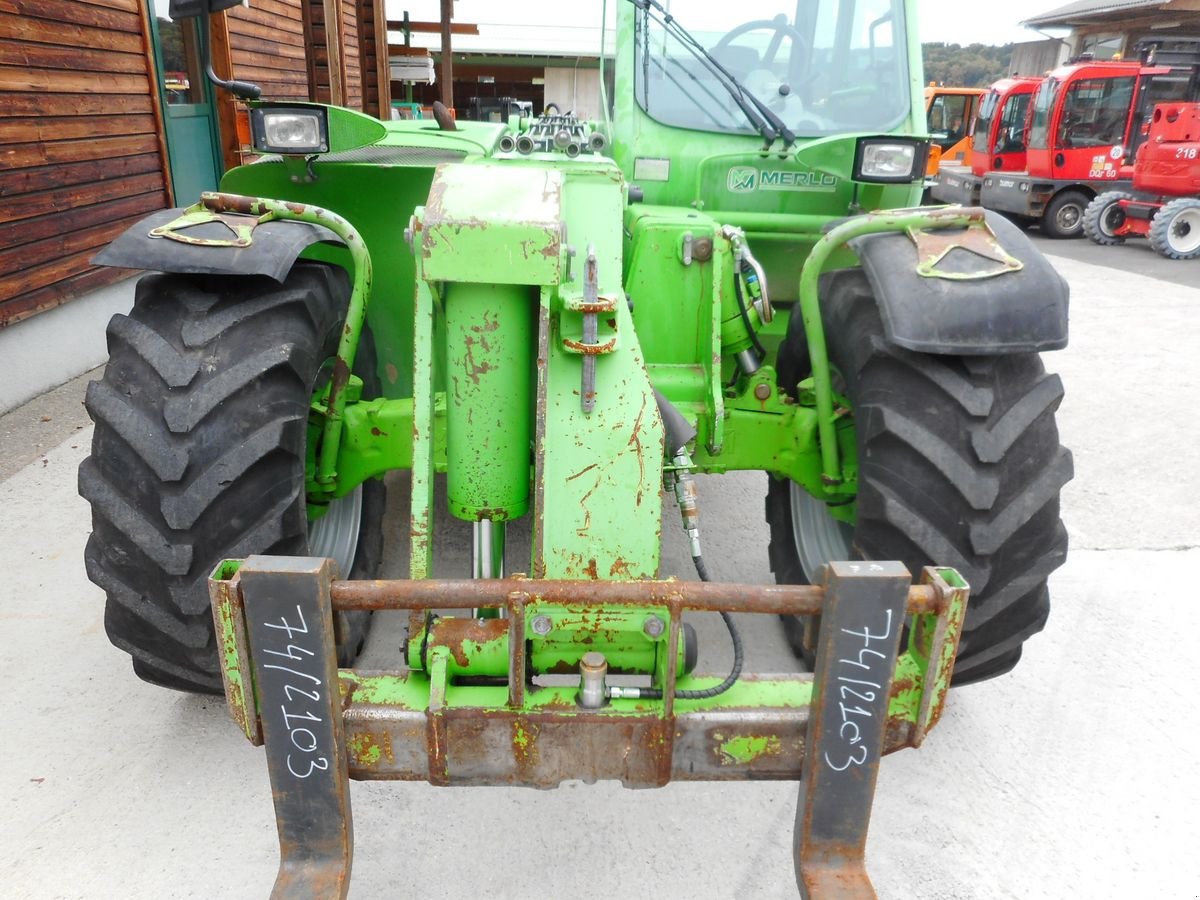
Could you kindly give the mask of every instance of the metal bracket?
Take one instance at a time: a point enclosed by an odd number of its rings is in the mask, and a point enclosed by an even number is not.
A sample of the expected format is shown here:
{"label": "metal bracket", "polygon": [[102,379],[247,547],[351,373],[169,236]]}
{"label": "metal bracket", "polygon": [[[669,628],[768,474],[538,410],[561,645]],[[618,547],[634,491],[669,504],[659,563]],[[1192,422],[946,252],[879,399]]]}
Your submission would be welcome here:
{"label": "metal bracket", "polygon": [[599,337],[599,314],[615,312],[617,301],[615,297],[599,297],[597,262],[594,246],[589,245],[585,262],[583,292],[582,298],[564,300],[564,309],[582,314],[582,339],[576,340],[564,337],[561,341],[566,352],[580,355],[582,359],[580,399],[582,412],[589,414],[595,409],[596,391],[595,368],[596,357],[615,351],[618,340],[616,335],[601,344]]}
{"label": "metal bracket", "polygon": [[[259,216],[217,212],[196,203],[173,221],[153,229],[148,233],[151,238],[163,238],[190,245],[227,248],[247,248],[253,243],[252,233],[257,226],[278,218],[273,212],[267,212]],[[219,222],[235,236],[231,239],[205,238],[185,234],[182,230]]]}
{"label": "metal bracket", "polygon": [[[945,229],[927,230],[910,226],[906,232],[915,244],[918,261],[916,270],[919,275],[926,277],[963,281],[984,279],[1023,269],[1025,265],[1006,251],[986,221],[981,219],[958,231]],[[953,271],[939,267],[955,249],[966,251],[974,256],[999,264],[976,271]]]}

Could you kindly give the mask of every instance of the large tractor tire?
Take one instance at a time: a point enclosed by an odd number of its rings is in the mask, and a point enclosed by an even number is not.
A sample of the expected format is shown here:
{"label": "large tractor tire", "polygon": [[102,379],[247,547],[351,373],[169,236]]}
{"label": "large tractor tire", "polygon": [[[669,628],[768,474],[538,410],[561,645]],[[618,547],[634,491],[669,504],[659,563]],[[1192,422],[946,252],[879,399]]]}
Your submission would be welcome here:
{"label": "large tractor tire", "polygon": [[1148,237],[1151,247],[1162,256],[1173,259],[1191,259],[1200,257],[1200,198],[1180,198],[1167,203],[1156,215],[1151,225]]}
{"label": "large tractor tire", "polygon": [[1043,233],[1052,238],[1059,239],[1075,238],[1083,234],[1085,211],[1092,199],[1089,195],[1077,190],[1066,190],[1053,197],[1046,207],[1041,220],[1041,226]]}
{"label": "large tractor tire", "polygon": [[[779,583],[812,583],[824,562],[840,559],[901,560],[917,578],[923,565],[953,565],[967,580],[972,590],[954,678],[956,685],[986,679],[1010,670],[1019,660],[1024,640],[1044,627],[1049,608],[1047,576],[1065,560],[1068,537],[1059,517],[1059,491],[1072,475],[1072,455],[1060,445],[1054,415],[1064,393],[1058,375],[1047,375],[1037,354],[960,357],[916,353],[887,344],[871,289],[861,271],[836,275],[822,300],[826,337],[837,390],[851,401],[854,411],[859,472],[855,526],[835,521],[824,505],[789,480],[771,478],[766,502],[771,566]],[[797,382],[811,374],[802,322],[796,313],[778,357],[779,386],[794,396]],[[803,642],[803,621],[785,617],[784,623],[794,650],[811,661],[812,642]]]}
{"label": "large tractor tire", "polygon": [[[218,561],[260,553],[333,556],[343,577],[374,578],[382,557],[383,482],[371,481],[330,506],[328,512],[309,524],[305,488],[309,409],[313,388],[327,380],[346,312],[349,288],[345,272],[328,266],[301,263],[282,284],[259,277],[151,275],[140,280],[131,314],[115,316],[108,327],[109,360],[102,379],[89,385],[86,406],[95,423],[92,453],[79,467],[79,490],[92,506],[93,532],[84,553],[88,575],[107,595],[105,626],[112,643],[132,655],[134,671],[146,681],[185,691],[219,693],[222,687],[206,580]],[[348,664],[362,647],[370,614],[356,613],[337,619],[341,663]],[[368,397],[379,388],[370,337],[361,343],[356,366]]]}
{"label": "large tractor tire", "polygon": [[1126,214],[1120,205],[1120,201],[1130,199],[1132,195],[1123,191],[1108,191],[1097,196],[1084,210],[1083,229],[1086,236],[1095,243],[1102,245],[1116,245],[1124,243],[1125,237],[1117,233],[1126,222]]}

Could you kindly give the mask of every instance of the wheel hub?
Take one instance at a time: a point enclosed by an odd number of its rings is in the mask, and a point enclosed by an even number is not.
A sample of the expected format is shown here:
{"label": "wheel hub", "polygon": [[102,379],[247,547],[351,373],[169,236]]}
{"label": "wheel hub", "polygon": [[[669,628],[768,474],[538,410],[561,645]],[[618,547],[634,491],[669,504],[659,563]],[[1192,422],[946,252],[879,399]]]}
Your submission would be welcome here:
{"label": "wheel hub", "polygon": [[1169,229],[1170,243],[1173,250],[1183,254],[1191,253],[1200,248],[1200,211],[1192,210],[1186,210],[1177,214]]}
{"label": "wheel hub", "polygon": [[789,495],[794,544],[803,572],[810,582],[815,582],[822,566],[831,561],[853,559],[851,546],[853,530],[850,525],[834,518],[825,503],[815,498],[796,482],[789,484]]}
{"label": "wheel hub", "polygon": [[353,492],[333,501],[323,516],[309,522],[308,537],[310,555],[321,557],[331,557],[337,562],[340,577],[349,578],[355,560],[362,519],[362,487],[360,483]]}
{"label": "wheel hub", "polygon": [[1072,204],[1066,204],[1058,212],[1056,219],[1058,225],[1062,230],[1067,231],[1075,228],[1079,223],[1081,212],[1080,208]]}

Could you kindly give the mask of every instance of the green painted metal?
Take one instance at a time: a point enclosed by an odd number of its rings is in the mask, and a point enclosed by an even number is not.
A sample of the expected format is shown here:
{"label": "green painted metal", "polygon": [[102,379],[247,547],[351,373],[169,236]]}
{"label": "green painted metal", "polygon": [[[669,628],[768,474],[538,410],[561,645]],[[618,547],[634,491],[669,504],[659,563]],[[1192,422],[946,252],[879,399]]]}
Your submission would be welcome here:
{"label": "green painted metal", "polygon": [[[433,506],[435,437],[434,357],[436,301],[431,285],[423,277],[422,258],[418,253],[415,298],[413,357],[412,456],[410,543],[410,576],[413,580],[432,577]],[[418,209],[415,218],[419,222],[423,209]]]}
{"label": "green painted metal", "polygon": [[[410,578],[429,579],[434,571],[435,472],[446,471],[450,511],[464,520],[532,517],[533,549],[527,570],[536,578],[632,580],[659,576],[662,475],[671,468],[654,394],[656,389],[698,429],[690,459],[696,472],[760,470],[791,479],[830,505],[834,517],[853,522],[857,467],[853,409],[834,393],[820,317],[819,275],[857,263],[848,241],[863,234],[907,230],[913,237],[968,223],[956,213],[912,211],[858,215],[864,209],[903,207],[917,201],[920,185],[856,185],[850,172],[857,132],[763,147],[760,137],[735,133],[697,133],[657,123],[640,107],[628,83],[633,69],[634,7],[621,3],[610,156],[500,152],[500,141],[529,123],[465,123],[448,133],[428,121],[381,122],[342,109],[329,109],[331,153],[308,160],[267,161],[230,171],[222,182],[244,214],[318,222],[338,232],[349,248],[314,245],[304,256],[344,266],[356,279],[350,313],[338,352],[339,379],[313,402],[321,432],[307,485],[314,510],[370,478],[411,466]],[[411,623],[407,674],[354,676],[354,700],[432,713],[458,709],[513,711],[506,688],[463,682],[463,676],[501,676],[510,664],[509,636],[485,624],[445,645],[446,621],[417,616]],[[530,607],[524,624],[529,666],[538,673],[576,671],[583,652],[599,648],[612,669],[643,673],[662,683],[669,665],[682,666],[679,631],[648,637],[642,611]],[[952,604],[948,615],[915,617],[908,649],[901,657],[889,714],[899,722],[928,728],[944,696],[954,651],[933,657],[935,632],[957,634],[963,606]],[[810,702],[810,688],[791,681],[744,681],[710,700],[615,700],[601,716],[667,716],[671,710],[801,709]],[[814,370],[792,400],[776,386],[775,354],[793,313],[803,315]],[[737,228],[761,265],[778,315],[739,306],[737,284],[752,302],[728,228]],[[384,397],[359,400],[347,376],[365,325],[374,336]],[[739,767],[774,752],[769,740],[732,729],[721,740],[722,758]],[[569,715],[575,689],[547,687],[524,694],[522,711]],[[910,28],[907,49],[911,98],[921,97],[920,46]],[[236,617],[227,611],[220,626],[227,669],[238,657]],[[894,132],[919,135],[925,126],[921,103],[911,102]],[[351,754],[367,763],[380,747],[351,740]],[[720,679],[684,676],[682,690],[711,686]],[[758,345],[766,352],[756,372],[743,357]],[[240,223],[233,240],[253,240],[253,223]],[[548,635],[532,629],[535,614],[551,620]],[[641,202],[629,202],[632,182],[641,187]],[[914,254],[914,267],[937,264]]]}
{"label": "green painted metal", "polygon": [[447,373],[447,495],[451,513],[461,519],[503,521],[522,517],[529,509],[531,445],[533,431],[536,292],[523,285],[458,282],[446,287],[444,302]]}
{"label": "green painted metal", "polygon": [[[404,711],[428,712],[436,708],[512,713],[513,706],[507,686],[459,680],[468,677],[506,675],[510,665],[506,629],[489,640],[441,643],[435,622],[426,647],[424,638],[410,639],[410,671],[365,673],[347,669],[339,673],[344,702]],[[525,636],[531,644],[530,671],[535,674],[551,674],[574,668],[587,649],[601,649],[615,671],[653,673],[660,684],[665,648],[676,640],[678,667],[682,674],[683,652],[678,630],[647,634],[647,618],[670,621],[670,610],[657,606],[596,611],[593,607],[531,603],[526,607]],[[941,611],[909,616],[909,638],[898,659],[888,714],[891,725],[917,728],[919,737],[936,722],[943,708],[968,598],[967,584],[954,569],[927,569],[924,583],[944,582],[947,603]],[[812,704],[812,681],[803,677],[745,679],[734,684],[726,693],[704,698],[672,700],[676,713],[766,708],[801,710]],[[564,716],[578,714],[575,685],[546,685],[525,693],[520,708],[530,713],[551,711]],[[244,617],[240,613],[224,617],[223,661],[227,671],[249,670]],[[588,716],[660,716],[668,699],[615,698],[603,709],[586,711]],[[771,747],[732,730],[722,746],[731,764],[748,764]],[[241,560],[227,560],[214,570],[212,585],[235,585],[229,596],[237,599],[236,576]],[[679,690],[699,690],[718,684],[720,677],[679,675]],[[368,746],[356,748],[352,740],[350,751],[368,763],[374,750]],[[260,713],[247,693],[250,724]],[[542,616],[550,621],[547,628],[533,624]],[[489,620],[502,626],[505,620]]]}
{"label": "green painted metal", "polygon": [[[642,352],[622,288],[622,213],[625,201],[621,175],[611,163],[605,161],[565,167],[561,197],[563,224],[575,256],[565,279],[554,289],[544,288],[540,295],[537,397],[535,439],[533,574],[538,577],[617,579],[653,577],[658,574],[663,432]],[[582,397],[588,354],[579,351],[586,338],[585,308],[593,294],[598,314],[594,362],[595,409],[584,411]],[[594,256],[594,284],[589,287],[587,257]]]}
{"label": "green painted metal", "polygon": [[562,229],[561,196],[564,174],[558,170],[514,166],[468,164],[443,167],[437,174],[425,206],[420,253],[424,254],[425,277],[431,280],[470,283],[546,285],[559,283],[564,253]]}
{"label": "green painted metal", "polygon": [[[669,639],[664,627],[671,617],[666,607],[644,607],[636,611],[530,603],[526,610],[525,635],[527,659],[533,673],[563,675],[578,674],[581,658],[588,652],[599,651],[604,654],[610,674],[644,674],[654,672],[667,648]],[[416,641],[410,640],[408,664],[415,671],[426,670],[431,648],[445,646],[451,651],[446,667],[450,676],[501,677],[508,675],[510,659],[510,641],[505,622],[497,620],[486,623],[447,616],[434,619],[429,626],[427,635]],[[685,662],[685,649],[682,640],[676,639],[677,664],[682,672]],[[646,624],[652,620],[664,629],[654,633],[648,632]]]}
{"label": "green painted metal", "polygon": [[[413,402],[411,398],[394,400],[378,399],[348,403],[343,415],[342,432],[336,469],[338,475],[336,489],[332,494],[333,499],[349,493],[359,484],[370,478],[383,476],[391,470],[412,468],[413,438]],[[446,468],[446,395],[440,392],[434,396],[433,425],[433,464],[436,471],[444,472]]]}
{"label": "green painted metal", "polygon": [[[467,519],[512,506],[506,516],[522,514],[517,481],[527,421],[534,423],[526,489],[534,501],[534,574],[605,578],[638,577],[657,573],[661,426],[653,408],[651,385],[669,399],[700,431],[692,456],[699,471],[714,472],[758,468],[791,478],[835,505],[837,517],[852,518],[855,471],[852,412],[832,399],[824,353],[816,353],[812,391],[802,385],[801,402],[790,405],[774,391],[762,399],[793,304],[812,307],[819,273],[855,263],[844,241],[821,235],[829,222],[856,209],[904,205],[915,201],[919,185],[855,185],[848,176],[856,133],[809,139],[765,154],[754,135],[691,132],[658,124],[641,109],[627,84],[633,65],[633,5],[620,4],[614,118],[608,130],[614,157],[497,153],[502,136],[527,124],[460,123],[459,130],[445,133],[428,121],[381,122],[344,109],[328,109],[331,152],[298,166],[265,162],[228,172],[222,187],[256,197],[275,197],[335,212],[354,225],[378,269],[366,314],[379,352],[385,401],[331,402],[310,491],[316,506],[392,469],[414,465],[413,574],[431,571],[432,471],[446,469],[458,498],[469,482],[475,495],[452,504]],[[522,285],[536,308],[533,401],[498,400],[502,382],[459,405],[449,401],[455,371],[464,371],[463,333],[444,304],[472,285]],[[765,325],[751,306],[747,316],[768,356],[760,375],[740,376],[734,358],[753,344],[732,289],[737,270],[724,226],[739,227],[765,269],[780,315]],[[589,247],[597,251],[598,295],[611,301],[612,314],[596,315],[599,347],[583,353],[583,261]],[[670,176],[664,181],[638,179],[646,200],[627,204],[624,186],[645,157],[669,160]],[[920,98],[919,43],[908,28],[908,67],[913,97]],[[358,269],[346,250],[317,245],[305,255]],[[595,373],[598,402],[593,413],[577,408],[587,370]],[[483,432],[506,447],[503,464],[468,467],[488,455]],[[924,126],[920,103],[912,103],[896,133],[920,133]],[[779,189],[739,192],[732,174],[742,169],[763,185]],[[359,331],[353,320],[338,357],[350,357]],[[486,407],[492,415],[491,428],[462,424]],[[414,253],[405,253],[397,238],[406,229]],[[824,343],[819,328],[809,330],[810,342]],[[488,500],[503,483],[503,502]],[[702,250],[685,259],[687,243]]]}

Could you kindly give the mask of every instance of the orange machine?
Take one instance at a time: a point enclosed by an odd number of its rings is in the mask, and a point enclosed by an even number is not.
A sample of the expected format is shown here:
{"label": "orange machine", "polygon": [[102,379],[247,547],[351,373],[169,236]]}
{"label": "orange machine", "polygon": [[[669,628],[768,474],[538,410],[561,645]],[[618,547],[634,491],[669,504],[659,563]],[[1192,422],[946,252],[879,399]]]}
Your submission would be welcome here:
{"label": "orange machine", "polygon": [[979,107],[980,99],[985,92],[983,88],[955,88],[940,86],[931,83],[925,90],[925,103],[927,118],[927,126],[931,139],[931,145],[926,172],[927,183],[937,175],[939,165],[942,159],[957,164],[969,163],[970,137]]}

